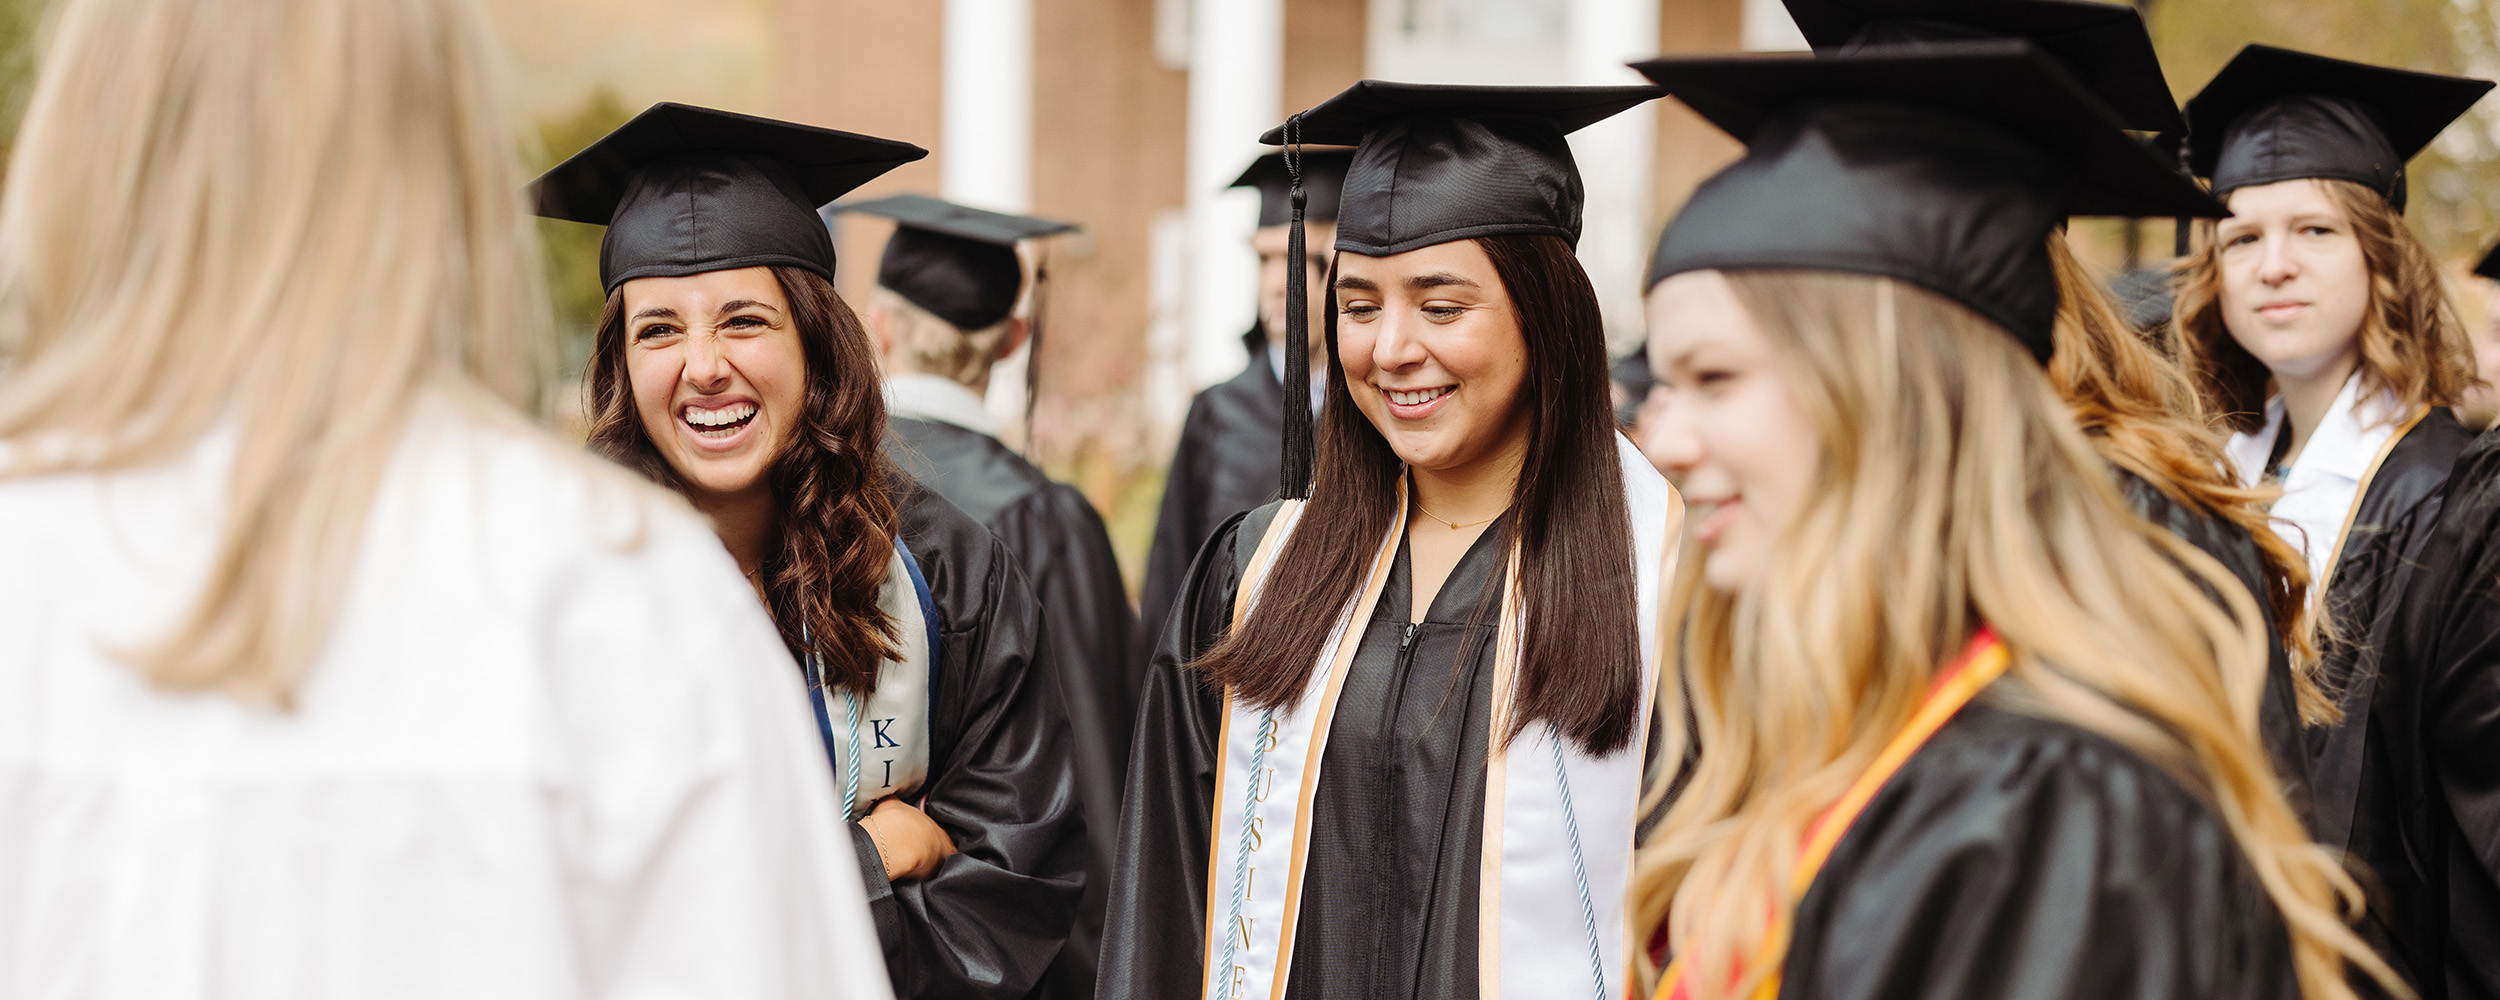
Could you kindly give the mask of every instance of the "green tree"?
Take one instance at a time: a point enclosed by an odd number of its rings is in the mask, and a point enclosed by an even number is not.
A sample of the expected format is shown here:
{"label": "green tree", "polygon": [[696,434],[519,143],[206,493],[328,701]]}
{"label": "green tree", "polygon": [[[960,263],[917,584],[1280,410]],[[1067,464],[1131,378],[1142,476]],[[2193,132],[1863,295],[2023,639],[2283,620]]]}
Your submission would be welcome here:
{"label": "green tree", "polygon": [[[563,390],[575,385],[589,355],[592,336],[605,300],[597,268],[603,228],[593,225],[542,219],[537,221],[559,337],[561,367],[557,389]],[[533,172],[542,172],[591,144],[629,119],[631,114],[615,91],[604,86],[590,94],[578,108],[567,115],[539,123],[531,157]]]}

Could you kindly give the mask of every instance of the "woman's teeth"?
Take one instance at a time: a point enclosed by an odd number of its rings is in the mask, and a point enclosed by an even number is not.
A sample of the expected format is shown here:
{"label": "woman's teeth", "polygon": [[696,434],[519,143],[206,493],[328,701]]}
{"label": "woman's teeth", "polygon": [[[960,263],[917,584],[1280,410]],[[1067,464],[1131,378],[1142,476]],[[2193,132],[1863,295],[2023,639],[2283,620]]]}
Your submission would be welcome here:
{"label": "woman's teeth", "polygon": [[1453,390],[1450,385],[1431,389],[1409,391],[1383,390],[1391,402],[1400,405],[1417,405],[1432,401]]}
{"label": "woman's teeth", "polygon": [[725,437],[739,429],[759,411],[757,405],[750,402],[742,402],[718,409],[706,409],[691,407],[684,411],[684,420],[699,434],[709,437]]}

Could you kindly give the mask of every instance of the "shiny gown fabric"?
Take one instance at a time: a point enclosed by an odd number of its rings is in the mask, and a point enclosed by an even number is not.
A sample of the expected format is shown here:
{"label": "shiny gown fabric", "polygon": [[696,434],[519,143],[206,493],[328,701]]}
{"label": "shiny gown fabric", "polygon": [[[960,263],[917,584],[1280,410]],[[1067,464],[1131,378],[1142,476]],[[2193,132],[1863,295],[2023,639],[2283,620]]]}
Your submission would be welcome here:
{"label": "shiny gown fabric", "polygon": [[2063,723],[2017,714],[1990,701],[2006,687],[2001,682],[1940,729],[1869,802],[1798,905],[1779,996],[1796,1000],[1861,1000],[2194,998],[2248,1000],[2299,996],[2285,926],[2227,829],[2203,801],[2153,765],[2109,740]]}
{"label": "shiny gown fabric", "polygon": [[1084,879],[1085,836],[1065,716],[1047,670],[1042,612],[1006,547],[967,515],[927,488],[898,474],[890,487],[905,541],[918,562],[938,607],[943,632],[930,709],[931,775],[924,789],[909,794],[959,849],[925,879],[889,881],[871,839],[854,823],[850,829],[888,968],[898,998],[1021,998],[1032,994],[1069,934]]}
{"label": "shiny gown fabric", "polygon": [[[1466,998],[1477,995],[1479,886],[1496,626],[1510,517],[1489,526],[1450,574],[1422,622],[1409,625],[1413,576],[1403,542],[1376,611],[1365,627],[1334,716],[1315,794],[1309,851],[1286,990],[1291,997]],[[1105,937],[1100,997],[1118,1000],[1197,997],[1204,972],[1209,827],[1223,709],[1221,695],[1186,666],[1227,630],[1237,588],[1277,508],[1270,504],[1221,527],[1192,568],[1172,626],[1154,653],[1143,695]]]}
{"label": "shiny gown fabric", "polygon": [[1255,326],[1242,336],[1250,361],[1236,377],[1200,392],[1190,407],[1172,459],[1142,587],[1135,663],[1141,674],[1166,625],[1200,547],[1229,516],[1256,508],[1278,497],[1281,471],[1283,405],[1280,384],[1269,362],[1265,329]]}
{"label": "shiny gown fabric", "polygon": [[2142,517],[2215,559],[2239,581],[2259,606],[2268,638],[2269,659],[2260,706],[2260,735],[2270,759],[2295,809],[2314,830],[2308,755],[2287,656],[2271,605],[2266,599],[2264,562],[2255,542],[2245,530],[2213,514],[2177,500],[2130,472],[2118,471],[2120,487],[2129,504]]}
{"label": "shiny gown fabric", "polygon": [[[2500,839],[2500,535],[2500,437],[2487,432],[2469,443],[2451,467],[2436,464],[2452,431],[2442,429],[2433,448],[2411,457],[2399,486],[2454,469],[2394,522],[2347,547],[2332,593],[2349,641],[2328,658],[2329,677],[2343,688],[2344,722],[2313,736],[2323,841],[2367,873],[2371,911],[2363,929],[2426,999],[2500,997]],[[2365,518],[2394,503],[2364,502]],[[2392,454],[2372,492],[2398,463]]]}
{"label": "shiny gown fabric", "polygon": [[1116,830],[1134,712],[1129,656],[1133,617],[1104,526],[1092,504],[1074,488],[1054,481],[988,434],[939,421],[897,416],[891,422],[885,450],[890,460],[990,531],[1013,554],[1041,605],[1049,664],[1059,702],[1065,711],[1078,793],[1088,833],[1087,887],[1069,943],[1051,969],[1049,996],[1091,998],[1112,832]]}

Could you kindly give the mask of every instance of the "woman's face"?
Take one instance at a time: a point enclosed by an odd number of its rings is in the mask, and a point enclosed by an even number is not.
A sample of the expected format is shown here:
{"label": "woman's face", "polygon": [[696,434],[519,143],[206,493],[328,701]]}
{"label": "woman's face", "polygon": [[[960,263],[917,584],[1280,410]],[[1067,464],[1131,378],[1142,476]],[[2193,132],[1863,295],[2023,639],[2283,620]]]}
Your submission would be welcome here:
{"label": "woman's face", "polygon": [[1822,436],[1808,413],[1798,405],[1772,347],[1727,280],[1717,271],[1696,271],[1676,275],[1655,286],[1647,297],[1650,363],[1657,378],[1657,407],[1646,423],[1642,451],[1674,479],[1689,507],[1693,539],[1706,550],[1703,579],[1714,590],[1734,593],[1758,576],[1779,536],[1814,487],[1822,449]]}
{"label": "woman's face", "polygon": [[2277,376],[2295,379],[2327,378],[2348,370],[2357,354],[2361,327],[2370,298],[2369,270],[2349,220],[2321,181],[2301,179],[2238,189],[2226,201],[2233,214],[2217,225],[2222,318],[2233,339]]}
{"label": "woman's face", "polygon": [[1353,401],[1403,461],[1418,469],[1451,474],[1517,460],[1524,451],[1530,417],[1519,398],[1529,362],[1522,327],[1505,288],[1483,250],[1473,240],[1460,240],[1381,258],[1340,253],[1336,297],[1339,310],[1338,353]]}
{"label": "woman's face", "polygon": [[778,281],[769,268],[757,267],[680,276],[631,279],[622,285],[627,368],[635,405],[644,430],[659,452],[698,495],[730,496],[764,488],[764,477],[802,423],[806,373],[802,345]]}

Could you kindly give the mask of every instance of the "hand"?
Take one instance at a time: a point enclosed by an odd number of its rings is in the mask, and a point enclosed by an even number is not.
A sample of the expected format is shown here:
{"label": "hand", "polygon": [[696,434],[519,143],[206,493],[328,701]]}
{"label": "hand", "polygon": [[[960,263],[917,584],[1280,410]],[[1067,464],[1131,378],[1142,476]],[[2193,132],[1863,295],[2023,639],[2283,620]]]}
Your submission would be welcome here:
{"label": "hand", "polygon": [[877,803],[869,814],[857,821],[876,846],[889,881],[924,878],[933,873],[944,858],[958,852],[950,837],[921,810],[897,798],[887,798]]}

